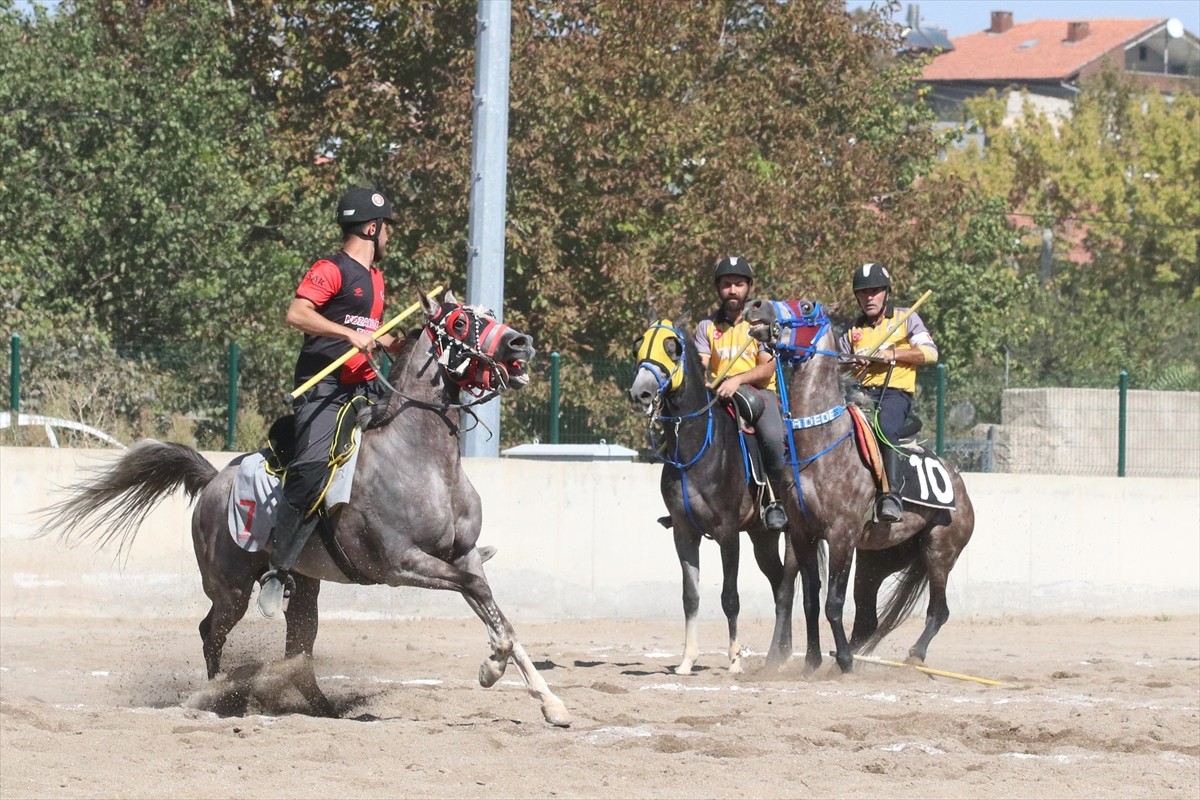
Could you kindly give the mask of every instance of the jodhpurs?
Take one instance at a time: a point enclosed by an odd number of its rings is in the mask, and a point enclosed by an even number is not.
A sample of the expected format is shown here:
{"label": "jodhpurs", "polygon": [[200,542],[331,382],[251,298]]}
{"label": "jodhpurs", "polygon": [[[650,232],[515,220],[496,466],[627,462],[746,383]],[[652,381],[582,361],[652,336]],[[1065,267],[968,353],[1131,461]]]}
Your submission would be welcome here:
{"label": "jodhpurs", "polygon": [[880,387],[864,387],[865,393],[874,400],[879,411],[878,418],[879,428],[886,442],[897,444],[900,440],[900,432],[911,408],[913,397],[910,393],[892,388],[884,390]]}

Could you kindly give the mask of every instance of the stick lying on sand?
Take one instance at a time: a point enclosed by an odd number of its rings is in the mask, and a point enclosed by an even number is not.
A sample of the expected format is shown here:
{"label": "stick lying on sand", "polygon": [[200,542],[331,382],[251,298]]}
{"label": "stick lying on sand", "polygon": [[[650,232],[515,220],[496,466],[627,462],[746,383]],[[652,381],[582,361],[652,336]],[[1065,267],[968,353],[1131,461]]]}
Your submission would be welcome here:
{"label": "stick lying on sand", "polygon": [[911,668],[931,675],[975,682],[987,685],[1005,685],[1000,681],[945,671],[914,664],[910,664],[871,657],[855,655],[854,659],[861,662],[901,668]]}

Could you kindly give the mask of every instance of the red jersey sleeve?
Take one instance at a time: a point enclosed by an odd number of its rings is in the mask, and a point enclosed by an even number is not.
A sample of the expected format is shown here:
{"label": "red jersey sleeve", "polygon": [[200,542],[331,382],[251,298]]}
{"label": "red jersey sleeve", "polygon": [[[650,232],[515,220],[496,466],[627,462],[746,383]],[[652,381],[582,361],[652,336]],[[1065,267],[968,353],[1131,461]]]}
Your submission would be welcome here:
{"label": "red jersey sleeve", "polygon": [[307,299],[319,308],[325,305],[341,288],[341,272],[335,264],[328,260],[319,260],[308,271],[297,288],[295,294],[297,298]]}

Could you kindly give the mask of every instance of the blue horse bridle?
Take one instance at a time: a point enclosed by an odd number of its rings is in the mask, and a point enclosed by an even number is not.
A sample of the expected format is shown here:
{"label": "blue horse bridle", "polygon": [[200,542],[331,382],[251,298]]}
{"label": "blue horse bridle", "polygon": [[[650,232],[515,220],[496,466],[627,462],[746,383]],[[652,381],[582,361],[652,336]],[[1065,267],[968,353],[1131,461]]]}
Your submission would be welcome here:
{"label": "blue horse bridle", "polygon": [[[713,406],[716,400],[715,395],[702,409],[682,415],[670,416],[656,413],[660,409],[678,370],[683,370],[682,386],[688,379],[686,351],[686,340],[682,333],[672,326],[661,323],[650,327],[647,331],[664,330],[673,334],[680,346],[680,354],[673,365],[662,364],[650,359],[644,359],[638,362],[637,369],[647,368],[654,375],[658,385],[647,433],[649,448],[660,461],[677,469],[680,474],[685,514],[695,530],[703,535],[707,535],[694,519],[688,485],[688,472],[708,450],[713,441]],[[680,457],[679,449],[680,445],[679,428],[686,421],[699,418],[702,414],[707,416],[704,442],[692,458],[685,461]],[[675,430],[675,451],[669,459],[662,451],[662,442],[656,440],[655,433],[656,424],[662,425],[673,422]]]}
{"label": "blue horse bridle", "polygon": [[[820,303],[805,301],[770,301],[776,312],[769,341],[776,342],[770,348],[776,352],[776,377],[781,403],[784,410],[788,449],[800,508],[805,517],[810,517],[805,503],[800,475],[801,470],[835,448],[853,435],[853,429],[816,454],[803,459],[799,458],[794,439],[794,430],[812,428],[833,422],[844,414],[847,408],[843,403],[820,413],[799,418],[791,418],[787,386],[783,373],[784,362],[795,368],[817,355],[837,357],[838,352],[821,349],[816,344],[831,329],[831,322]],[[799,330],[804,332],[803,342],[798,334]]]}

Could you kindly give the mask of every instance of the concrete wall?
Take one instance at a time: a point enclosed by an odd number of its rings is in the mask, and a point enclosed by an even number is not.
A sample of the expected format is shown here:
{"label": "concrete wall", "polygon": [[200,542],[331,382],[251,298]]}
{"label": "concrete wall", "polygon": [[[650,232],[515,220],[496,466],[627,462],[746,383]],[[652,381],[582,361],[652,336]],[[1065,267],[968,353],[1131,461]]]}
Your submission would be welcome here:
{"label": "concrete wall", "polygon": [[[949,603],[955,617],[1064,613],[1125,615],[1200,613],[1200,482],[1189,479],[1101,478],[968,473],[965,478],[977,510],[977,531],[951,576]],[[512,618],[680,618],[680,573],[670,534],[656,523],[664,508],[657,489],[660,467],[645,464],[540,462],[514,459],[470,459],[466,469],[483,497],[484,527],[480,542],[500,548],[487,570],[500,605]],[[190,510],[181,495],[170,498],[146,521],[128,553],[64,547],[52,539],[33,539],[37,521],[32,512],[56,499],[55,489],[83,478],[87,469],[115,456],[113,451],[0,447],[0,617],[54,615],[111,616],[177,616],[198,621],[207,610],[190,542]],[[321,594],[324,614],[337,617],[468,617],[470,612],[458,595],[424,590],[326,585]],[[747,547],[743,548],[740,584],[744,617],[761,618],[772,615],[768,588]],[[719,619],[719,551],[713,543],[702,544],[702,615]],[[219,467],[230,454],[207,453]]]}

